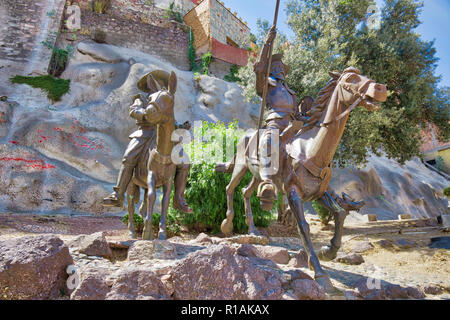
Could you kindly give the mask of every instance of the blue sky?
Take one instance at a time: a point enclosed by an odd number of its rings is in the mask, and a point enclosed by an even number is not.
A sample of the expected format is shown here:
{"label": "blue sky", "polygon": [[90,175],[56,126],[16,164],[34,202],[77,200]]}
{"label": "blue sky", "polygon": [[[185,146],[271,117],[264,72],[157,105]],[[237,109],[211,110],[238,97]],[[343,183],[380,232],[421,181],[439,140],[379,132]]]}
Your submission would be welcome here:
{"label": "blue sky", "polygon": [[[437,51],[437,55],[440,59],[436,73],[442,76],[441,86],[450,86],[450,0],[424,0],[425,5],[422,10],[421,18],[422,24],[417,30],[424,40],[430,41],[435,39],[435,47]],[[233,11],[237,11],[238,15],[247,22],[254,33],[256,30],[256,22],[257,18],[268,19],[272,24],[276,1],[274,0],[223,0],[225,5]],[[287,0],[281,0],[278,26],[280,30],[290,37],[293,35],[286,23],[286,15],[284,10]],[[382,4],[383,1],[377,0],[377,3]]]}

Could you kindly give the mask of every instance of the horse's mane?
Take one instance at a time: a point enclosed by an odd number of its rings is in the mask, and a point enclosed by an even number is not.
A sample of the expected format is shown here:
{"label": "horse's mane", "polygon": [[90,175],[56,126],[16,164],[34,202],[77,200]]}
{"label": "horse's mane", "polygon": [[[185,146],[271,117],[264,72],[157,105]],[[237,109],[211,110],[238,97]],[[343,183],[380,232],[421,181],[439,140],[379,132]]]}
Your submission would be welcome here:
{"label": "horse's mane", "polygon": [[343,74],[348,73],[352,73],[361,74],[361,71],[357,68],[353,67],[349,67],[344,70],[342,74],[336,71],[333,71],[328,74],[332,77],[331,78],[326,85],[326,86],[319,91],[318,95],[313,104],[313,106],[308,115],[311,116],[310,120],[304,126],[310,128],[316,125],[317,122],[321,119],[323,114],[336,87],[339,79]]}
{"label": "horse's mane", "polygon": [[314,101],[313,106],[309,113],[311,117],[309,121],[304,125],[308,126],[312,126],[316,124],[315,123],[321,119],[322,115],[325,110],[332,95],[337,85],[338,79],[339,77],[335,78],[334,75],[328,82],[325,87],[320,90],[317,97]]}

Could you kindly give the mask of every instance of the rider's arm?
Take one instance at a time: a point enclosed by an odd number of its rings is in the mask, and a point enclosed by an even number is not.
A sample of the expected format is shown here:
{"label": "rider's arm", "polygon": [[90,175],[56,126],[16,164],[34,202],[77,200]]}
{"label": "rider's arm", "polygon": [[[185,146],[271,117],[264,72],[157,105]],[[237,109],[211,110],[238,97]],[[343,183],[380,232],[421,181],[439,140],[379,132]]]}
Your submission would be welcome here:
{"label": "rider's arm", "polygon": [[143,107],[144,105],[141,99],[137,98],[133,101],[135,102],[130,106],[130,111],[129,116],[137,120],[141,121],[144,119],[145,113],[145,108]]}
{"label": "rider's arm", "polygon": [[256,75],[256,90],[258,95],[262,96],[263,92],[263,89],[265,81],[266,71],[268,60],[269,45],[273,45],[274,40],[276,36],[276,28],[272,27],[269,32],[267,40],[261,52],[259,61],[254,64],[254,71]]}

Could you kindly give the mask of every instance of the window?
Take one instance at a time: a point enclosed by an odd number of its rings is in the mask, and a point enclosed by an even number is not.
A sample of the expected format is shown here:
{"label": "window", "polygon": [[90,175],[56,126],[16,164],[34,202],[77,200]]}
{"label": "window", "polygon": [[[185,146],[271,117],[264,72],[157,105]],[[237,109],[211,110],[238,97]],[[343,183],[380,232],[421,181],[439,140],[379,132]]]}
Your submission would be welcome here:
{"label": "window", "polygon": [[239,48],[239,45],[234,41],[228,37],[226,37],[226,41],[228,45],[238,48]]}

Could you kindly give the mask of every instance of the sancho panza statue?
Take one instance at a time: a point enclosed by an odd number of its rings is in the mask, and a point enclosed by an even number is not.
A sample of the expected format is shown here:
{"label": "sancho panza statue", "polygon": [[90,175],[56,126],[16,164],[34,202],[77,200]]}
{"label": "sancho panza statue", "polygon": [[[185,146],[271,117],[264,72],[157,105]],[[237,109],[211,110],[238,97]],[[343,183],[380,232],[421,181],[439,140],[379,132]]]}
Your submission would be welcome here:
{"label": "sancho panza statue", "polygon": [[[266,77],[269,76],[267,96],[266,100],[267,112],[265,129],[278,129],[280,134],[287,128],[292,120],[299,116],[297,98],[295,92],[289,88],[285,82],[285,78],[290,68],[282,62],[282,54],[273,54],[270,74],[266,76],[266,71],[268,67],[268,54],[269,46],[273,45],[274,40],[276,36],[276,28],[272,27],[269,32],[267,40],[262,50],[259,61],[254,66],[254,71],[256,74],[256,90],[258,95],[262,96]],[[261,161],[259,170],[262,181],[258,188],[257,196],[261,199],[268,203],[272,203],[276,196],[274,184],[270,175],[264,169],[271,165],[265,161]],[[264,130],[259,145],[259,155],[267,154],[265,148],[271,154],[271,136],[268,130]]]}
{"label": "sancho panza statue", "polygon": [[[122,207],[126,190],[133,176],[134,171],[137,166],[139,161],[145,159],[140,156],[151,148],[155,146],[156,138],[156,127],[145,119],[145,109],[147,106],[146,99],[139,95],[133,97],[133,103],[129,109],[130,111],[129,116],[136,120],[138,130],[132,133],[129,137],[131,139],[123,156],[122,162],[116,186],[113,188],[114,192],[107,197],[103,199],[103,205],[111,207]],[[185,213],[192,213],[193,211],[186,203],[184,192],[190,167],[190,164],[179,164],[177,168],[175,180],[175,192],[173,202],[173,206],[177,209]],[[148,93],[148,97],[154,93],[147,85],[147,77],[151,76],[162,87],[167,88],[168,78],[168,74],[161,70],[155,70],[144,76],[138,83],[138,88],[142,91]],[[178,128],[182,128],[189,129],[189,124],[186,123],[182,125],[177,125]]]}

